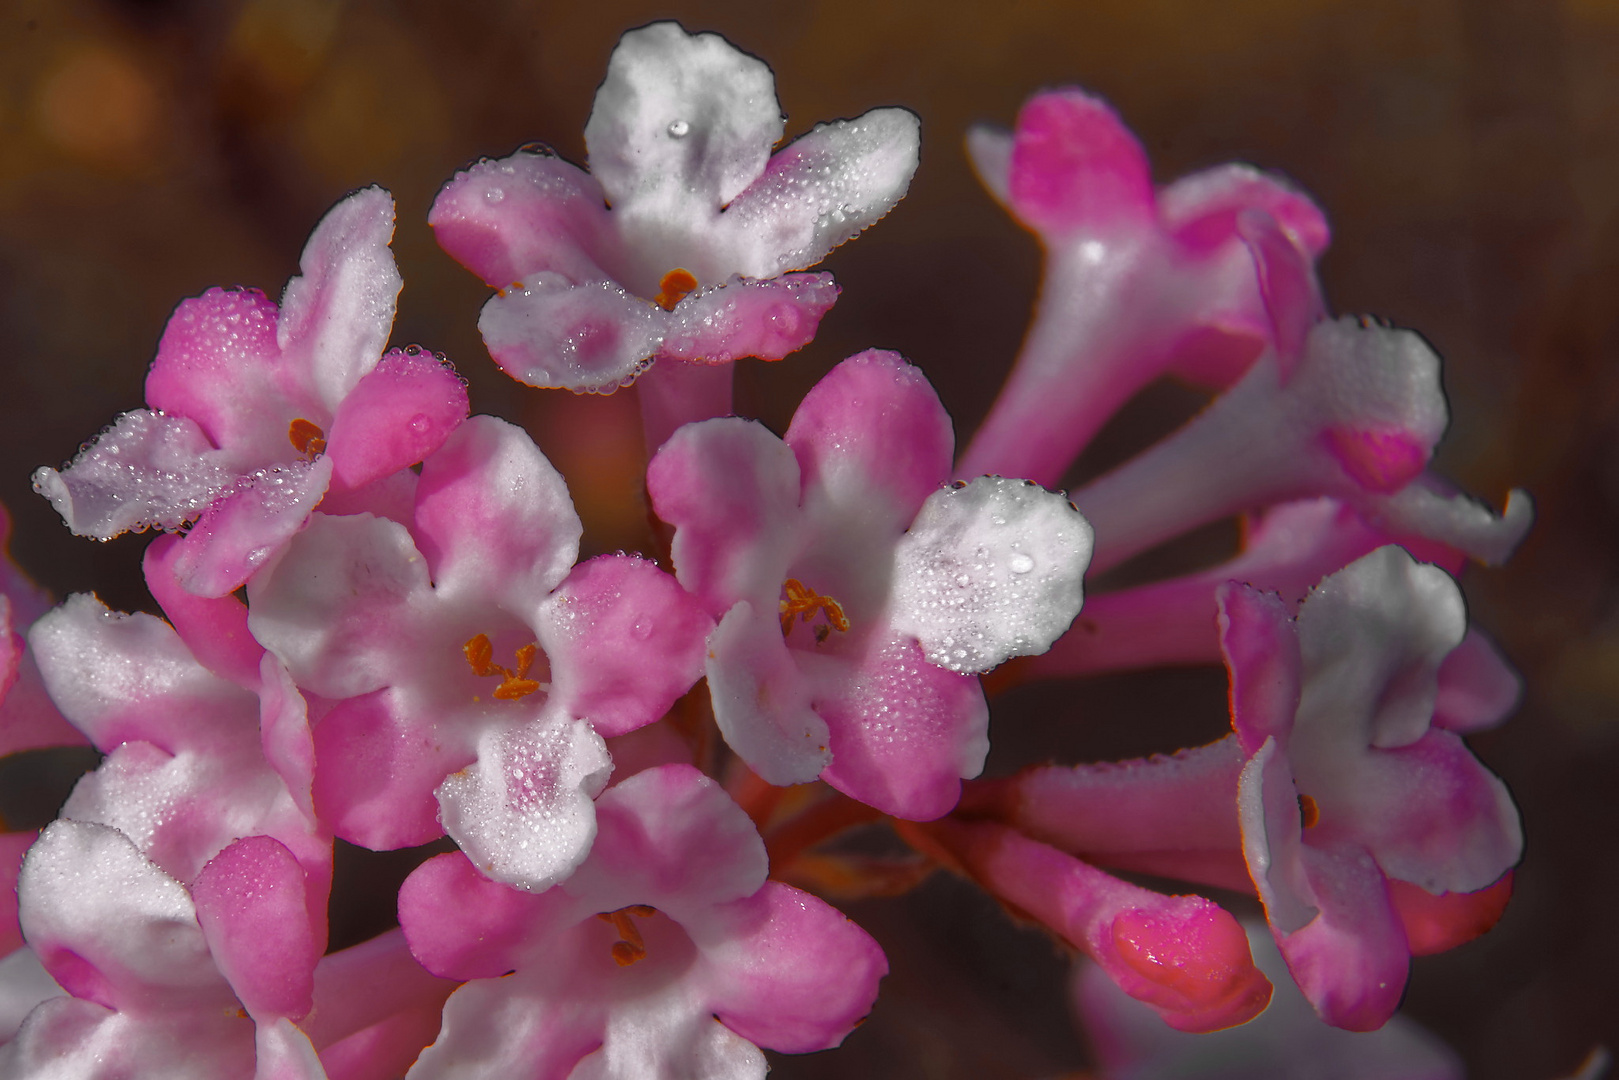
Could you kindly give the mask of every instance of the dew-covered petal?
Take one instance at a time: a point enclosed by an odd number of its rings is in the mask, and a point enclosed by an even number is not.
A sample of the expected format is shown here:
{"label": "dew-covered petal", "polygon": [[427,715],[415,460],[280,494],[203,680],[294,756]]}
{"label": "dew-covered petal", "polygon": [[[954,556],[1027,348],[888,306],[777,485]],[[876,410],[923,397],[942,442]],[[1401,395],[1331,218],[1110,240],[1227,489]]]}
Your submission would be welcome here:
{"label": "dew-covered petal", "polygon": [[97,824],[63,820],[48,826],[25,860],[19,882],[20,914],[24,932],[46,970],[70,993],[110,1008],[149,1011],[167,1008],[179,1010],[233,1001],[229,988],[214,966],[186,888],[145,858],[127,838],[114,829]]}
{"label": "dew-covered petal", "polygon": [[331,699],[353,697],[391,684],[412,667],[408,635],[432,595],[427,566],[405,526],[366,514],[344,517],[314,514],[307,529],[290,542],[282,556],[249,582],[249,624],[255,637],[286,664],[298,686]]}
{"label": "dew-covered petal", "polygon": [[145,386],[147,404],[154,410],[195,421],[214,446],[221,449],[236,469],[254,469],[289,456],[288,424],[304,410],[320,406],[312,396],[299,401],[299,386],[288,386],[276,338],[278,307],[257,290],[212,288],[201,296],[181,301],[168,321]]}
{"label": "dew-covered petal", "polygon": [[806,528],[799,515],[800,473],[793,452],[760,423],[736,418],[717,418],[683,426],[655,454],[648,467],[647,486],[654,513],[676,529],[671,550],[678,581],[702,601],[711,615],[719,618],[740,600],[775,601],[795,549],[803,543]]}
{"label": "dew-covered petal", "polygon": [[1103,233],[1124,230],[1156,213],[1148,163],[1143,148],[1106,103],[1082,91],[1072,88],[1045,92],[1030,98],[1019,111],[1011,156],[1008,188],[1012,207],[1021,220],[1039,233],[1062,236],[1080,230]]}
{"label": "dew-covered petal", "polygon": [[441,977],[461,980],[497,978],[519,967],[524,958],[522,951],[528,941],[542,940],[574,924],[582,916],[574,899],[558,889],[535,894],[498,883],[479,872],[463,852],[450,852],[429,858],[412,872],[400,889],[398,904],[400,924],[414,957],[429,971]]}
{"label": "dew-covered petal", "polygon": [[636,1080],[652,1076],[690,1076],[713,1080],[763,1080],[770,1067],[758,1047],[733,1032],[718,1020],[697,1010],[677,986],[662,993],[633,998],[619,1003],[609,1012],[601,1048],[583,1058],[568,1075],[568,1080]]}
{"label": "dew-covered petal", "polygon": [[659,719],[703,674],[705,642],[714,625],[695,598],[653,562],[622,554],[601,556],[578,565],[539,609],[533,625],[550,666],[550,700],[575,717],[586,718],[603,737],[621,735]]}
{"label": "dew-covered petal", "polygon": [[645,369],[662,344],[670,322],[670,314],[609,280],[575,284],[555,272],[540,272],[509,285],[485,304],[479,319],[479,329],[493,359],[508,374],[529,386],[605,394],[630,383]]}
{"label": "dew-covered petal", "polygon": [[0,1075],[12,1077],[70,1077],[74,1080],[124,1080],[129,1077],[163,1077],[167,1080],[254,1080],[254,1026],[250,1020],[237,1018],[233,998],[205,1011],[133,1014],[113,1012],[94,1002],[60,996],[44,1003],[29,1016],[14,1041],[0,1048]]}
{"label": "dew-covered petal", "polygon": [[917,637],[929,662],[955,672],[981,673],[1012,657],[1042,653],[1067,630],[1083,604],[1082,579],[1091,551],[1091,528],[1066,499],[1029,482],[983,476],[963,486],[937,489],[927,500],[895,550],[893,629]]}
{"label": "dew-covered petal", "polygon": [[763,171],[727,208],[719,223],[740,274],[761,278],[817,264],[835,248],[877,222],[904,196],[919,161],[919,121],[915,114],[900,108],[873,109],[858,118],[822,123],[772,156]]}
{"label": "dew-covered petal", "polygon": [[137,410],[121,415],[112,427],[83,449],[63,472],[43,466],[33,474],[34,489],[48,499],[74,534],[105,540],[127,531],[157,528],[172,531],[199,516],[235,475],[225,464],[226,455],[213,447],[197,423],[185,417],[169,416],[146,410]]}
{"label": "dew-covered petal", "polygon": [[538,1000],[532,995],[514,992],[511,980],[475,979],[454,992],[444,1007],[442,1028],[436,1042],[424,1051],[407,1074],[408,1080],[472,1080],[477,1077],[532,1077],[569,1080],[578,1061],[602,1044],[602,1004],[585,996],[550,995]]}
{"label": "dew-covered petal", "polygon": [[497,606],[528,620],[544,599],[567,576],[577,557],[582,526],[562,477],[521,428],[491,416],[477,416],[460,425],[437,453],[424,463],[416,498],[415,533],[437,593],[442,597],[470,600]]}
{"label": "dew-covered petal", "polygon": [[393,350],[383,356],[376,368],[363,377],[338,407],[329,434],[326,453],[332,459],[334,480],[346,488],[357,488],[416,464],[436,451],[469,411],[466,386],[448,364],[421,350]]}
{"label": "dew-covered petal", "polygon": [[198,920],[212,957],[247,1010],[261,1023],[277,1017],[302,1018],[313,1004],[313,971],[324,947],[324,910],[318,927],[311,924],[304,871],[288,848],[269,836],[254,836],[235,841],[207,864],[190,888]]}
{"label": "dew-covered petal", "polygon": [[807,783],[819,777],[831,760],[829,725],[811,705],[812,685],[796,664],[781,634],[779,616],[773,611],[759,611],[744,600],[727,612],[708,641],[706,674],[716,722],[727,745],[767,783],[779,785]]}
{"label": "dew-covered petal", "polygon": [[247,623],[248,607],[233,595],[202,597],[185,589],[178,577],[178,566],[184,547],[184,539],[176,536],[161,536],[153,540],[143,555],[143,570],[147,587],[184,644],[198,661],[215,674],[248,688],[257,685],[264,648],[252,636]]}
{"label": "dew-covered petal", "polygon": [[736,1034],[759,1046],[787,1053],[804,1053],[835,1047],[867,1015],[876,999],[879,980],[888,972],[888,962],[877,942],[837,910],[816,897],[779,882],[767,881],[756,894],[721,906],[704,919],[686,923],[704,959],[706,992],[716,1017]]}
{"label": "dew-covered petal", "polygon": [[954,438],[950,419],[922,371],[891,351],[869,350],[841,362],[804,396],[783,439],[796,455],[802,475],[803,503],[823,532],[835,522],[840,533],[897,538],[909,525],[926,498],[948,478]]}
{"label": "dew-covered petal", "polygon": [[892,815],[912,820],[931,820],[949,812],[959,799],[961,779],[979,775],[988,749],[988,711],[978,679],[950,672],[928,663],[915,639],[896,636],[873,641],[855,666],[830,665],[815,687],[814,708],[826,721],[831,737],[832,762],[823,770],[822,779],[849,796]]}
{"label": "dew-covered petal", "polygon": [[540,271],[555,272],[576,283],[608,278],[600,263],[611,258],[609,217],[602,188],[594,177],[545,149],[522,149],[500,160],[486,160],[458,173],[435,198],[428,220],[441,247],[493,288],[503,288]]}
{"label": "dew-covered petal", "polygon": [[616,215],[627,213],[695,226],[730,202],[759,177],[785,128],[767,64],[735,48],[715,33],[687,35],[676,22],[658,22],[624,34],[613,53],[585,130],[591,172],[601,184]]}
{"label": "dew-covered petal", "polygon": [[596,802],[598,833],[588,861],[562,888],[594,910],[612,911],[633,903],[650,904],[682,923],[705,916],[710,907],[753,895],[765,882],[769,862],[754,824],[717,783],[689,765],[671,764],[644,770],[609,788]]}
{"label": "dew-covered petal", "polygon": [[537,717],[489,726],[478,739],[477,761],[446,778],[436,791],[443,827],[475,863],[494,880],[539,892],[570,875],[589,852],[597,830],[593,798],[604,787],[612,765],[604,743],[586,721],[574,719],[553,708]]}
{"label": "dew-covered petal", "polygon": [[388,246],[394,231],[394,202],[387,190],[372,186],[352,194],[331,209],[312,232],[300,258],[300,275],[290,279],[283,294],[277,337],[290,380],[301,386],[332,415],[361,378],[377,364],[390,335],[402,280]]}
{"label": "dew-covered petal", "polygon": [[232,739],[244,723],[250,733],[258,709],[252,694],[201,667],[169,624],[151,615],[113,613],[91,594],[76,594],[36,623],[28,636],[47,688],[65,716],[105,752],[126,741],[145,740],[167,748]]}
{"label": "dew-covered petal", "polygon": [[840,291],[830,274],[789,274],[764,281],[734,277],[724,284],[706,288],[683,299],[673,310],[656,357],[662,361],[685,361],[711,364],[728,363],[748,356],[777,361],[812,341],[821,319],[834,303]]}
{"label": "dew-covered petal", "polygon": [[340,701],[313,729],[316,764],[312,797],[321,817],[340,838],[377,851],[423,844],[442,835],[434,792],[445,776],[469,763],[476,755],[469,738],[458,738],[443,725],[429,726],[413,723],[396,690],[382,690]]}
{"label": "dew-covered petal", "polygon": [[332,458],[323,456],[311,462],[297,461],[238,477],[224,488],[181,542],[174,558],[174,574],[184,589],[202,597],[223,597],[241,586],[299,532],[325,494],[332,475]]}

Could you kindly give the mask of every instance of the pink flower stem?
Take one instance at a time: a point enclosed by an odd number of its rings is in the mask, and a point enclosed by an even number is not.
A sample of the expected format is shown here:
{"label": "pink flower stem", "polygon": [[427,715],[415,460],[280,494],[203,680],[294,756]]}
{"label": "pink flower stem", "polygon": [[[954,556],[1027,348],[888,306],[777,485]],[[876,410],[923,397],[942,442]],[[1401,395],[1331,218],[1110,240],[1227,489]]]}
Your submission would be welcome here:
{"label": "pink flower stem", "polygon": [[666,359],[657,362],[636,381],[636,388],[641,406],[646,447],[649,455],[659,449],[672,433],[684,424],[727,415],[733,413],[732,402],[733,365],[675,361]]}

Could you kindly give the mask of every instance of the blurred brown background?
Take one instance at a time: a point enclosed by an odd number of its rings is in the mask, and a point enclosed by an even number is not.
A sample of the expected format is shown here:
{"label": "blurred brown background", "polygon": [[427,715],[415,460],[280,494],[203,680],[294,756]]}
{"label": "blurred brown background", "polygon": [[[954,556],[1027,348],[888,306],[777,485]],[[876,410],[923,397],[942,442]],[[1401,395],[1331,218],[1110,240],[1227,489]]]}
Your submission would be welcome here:
{"label": "blurred brown background", "polygon": [[[318,215],[352,187],[377,182],[399,199],[396,249],[406,282],[394,339],[446,352],[472,382],[474,407],[525,422],[568,477],[589,524],[592,550],[641,545],[632,403],[526,390],[493,369],[474,329],[485,290],[434,246],[424,218],[437,187],[465,162],[539,139],[582,161],[582,127],[608,54],[623,29],[665,16],[724,35],[773,64],[791,138],[817,121],[900,103],[923,117],[924,158],[909,198],[882,225],[829,260],[846,291],[812,348],[778,366],[742,365],[739,404],[780,426],[803,390],[840,357],[869,345],[898,348],[930,372],[963,433],[976,424],[1017,346],[1037,282],[1038,250],[980,191],[959,148],[969,122],[1010,123],[1021,100],[1041,86],[1076,82],[1109,96],[1147,145],[1160,179],[1235,158],[1285,172],[1318,197],[1336,228],[1322,271],[1333,306],[1420,329],[1441,351],[1455,421],[1439,463],[1468,488],[1497,502],[1512,484],[1533,492],[1541,520],[1508,569],[1473,572],[1466,583],[1476,613],[1528,676],[1529,696],[1517,719],[1476,746],[1511,785],[1524,811],[1530,845],[1513,905],[1495,934],[1458,952],[1416,962],[1407,1010],[1461,1050],[1479,1080],[1558,1077],[1599,1040],[1619,1046],[1619,812],[1619,562],[1619,3],[1612,0],[1004,0],[1000,3],[732,0],[705,3],[327,2],[320,0],[3,0],[0,20],[0,497],[16,517],[15,558],[56,592],[96,588],[113,606],[142,607],[138,538],[100,545],[70,537],[27,483],[34,466],[61,462],[119,411],[140,405],[143,376],[172,305],[215,284],[253,284],[276,296]],[[787,1076],[1043,1077],[1083,1067],[1085,1048],[1065,1023],[1059,957],[1037,934],[1006,930],[991,905],[954,882],[936,881],[906,903],[864,902],[849,909],[888,944],[895,969],[873,1019],[837,1054],[777,1064]],[[1224,678],[1198,670],[1072,685],[997,702],[995,769],[1030,757],[1140,754],[1219,733]],[[1091,467],[1158,431],[1197,402],[1173,387],[1150,393],[1111,429]]]}

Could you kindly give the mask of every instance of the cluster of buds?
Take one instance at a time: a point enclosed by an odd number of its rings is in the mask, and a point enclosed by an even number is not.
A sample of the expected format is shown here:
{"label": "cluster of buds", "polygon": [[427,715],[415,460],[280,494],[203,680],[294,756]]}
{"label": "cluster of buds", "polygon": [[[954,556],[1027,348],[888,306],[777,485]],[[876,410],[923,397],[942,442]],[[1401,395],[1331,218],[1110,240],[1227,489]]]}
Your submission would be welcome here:
{"label": "cluster of buds", "polygon": [[[963,875],[1091,960],[1090,973],[1152,1009],[1160,1028],[1202,1033],[1248,1023],[1273,992],[1237,919],[1202,895],[1166,895],[1113,872],[1256,893],[1302,1005],[1286,1021],[1379,1030],[1397,1010],[1411,957],[1459,945],[1494,924],[1523,842],[1512,799],[1461,738],[1505,719],[1518,679],[1467,615],[1453,574],[1507,557],[1530,523],[1519,492],[1499,516],[1427,471],[1447,419],[1436,355],[1415,333],[1327,313],[1314,271],[1328,228],[1310,200],[1273,176],[1231,165],[1154,188],[1142,148],[1103,102],[1074,89],[1035,95],[1010,131],[973,131],[968,146],[987,188],[1044,243],[1048,264],[1036,318],[1003,393],[964,452],[923,369],[879,349],[849,357],[807,393],[782,437],[732,411],[732,361],[782,358],[811,341],[839,286],[811,267],[894,208],[918,164],[918,120],[894,107],[819,126],[787,145],[769,68],[720,39],[660,22],[623,36],[586,126],[589,172],[536,148],[476,164],[445,185],[429,217],[440,245],[494,289],[478,325],[497,365],[530,386],[639,396],[648,452],[644,492],[655,524],[645,553],[578,559],[583,529],[564,480],[519,426],[470,412],[466,388],[446,359],[416,347],[387,350],[401,279],[391,254],[394,202],[380,187],[352,193],[319,222],[278,305],[256,290],[212,290],[177,307],[136,409],[35,485],[79,536],[157,529],[143,568],[162,617],[114,612],[87,593],[54,608],[11,568],[0,581],[0,754],[88,743],[102,756],[44,830],[0,835],[0,864],[17,907],[0,913],[0,1075],[7,1077],[509,1078],[760,1077],[764,1054],[833,1048],[871,1011],[888,964],[878,944],[824,899],[902,891],[939,866]],[[984,685],[1185,663],[1226,665],[1233,731],[1214,744],[1147,760],[1045,766],[982,781],[990,715]],[[328,953],[334,838],[377,851],[447,838],[397,893],[398,930]],[[1165,374],[1209,388],[1212,403],[1173,435],[1072,494],[1049,491],[1104,422],[1140,389]],[[1240,515],[1246,528],[1236,557],[1187,576],[1082,597],[1082,580],[1209,522]],[[1432,1076],[1433,1049],[1403,1033],[1377,1061]],[[835,842],[855,828],[897,833],[907,852],[876,856]],[[1120,1018],[1108,1046],[1147,1044]]]}

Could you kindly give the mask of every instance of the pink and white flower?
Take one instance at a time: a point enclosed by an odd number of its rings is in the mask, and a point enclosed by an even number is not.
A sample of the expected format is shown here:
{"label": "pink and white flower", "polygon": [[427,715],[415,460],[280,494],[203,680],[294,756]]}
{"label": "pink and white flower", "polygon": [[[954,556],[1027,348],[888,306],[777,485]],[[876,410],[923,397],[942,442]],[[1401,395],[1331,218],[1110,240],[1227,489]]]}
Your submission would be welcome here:
{"label": "pink and white flower", "polygon": [[314,515],[308,527],[249,584],[251,632],[283,662],[297,686],[331,704],[314,726],[315,804],[340,837],[378,850],[419,844],[448,832],[490,875],[541,890],[570,872],[588,852],[595,825],[590,800],[604,787],[611,764],[603,739],[656,721],[701,674],[703,641],[713,623],[673,579],[642,558],[618,554],[575,565],[582,528],[562,479],[522,430],[492,417],[475,417],[460,426],[422,468],[407,523],[367,513],[345,516]]}
{"label": "pink and white flower", "polygon": [[306,520],[328,491],[357,489],[422,460],[467,414],[466,388],[445,364],[413,347],[384,354],[401,282],[389,248],[394,216],[392,196],[376,187],[359,190],[332,209],[313,232],[279,308],[259,291],[215,289],[180,304],[166,328],[145,386],[148,408],[125,413],[62,471],[40,468],[33,481],[76,534],[101,539],[154,527],[174,532],[195,521],[177,558],[178,576],[186,589],[203,596],[221,596],[242,585]]}
{"label": "pink and white flower", "polygon": [[607,790],[597,801],[599,832],[589,856],[570,879],[541,894],[524,893],[488,880],[459,852],[436,857],[415,871],[400,893],[400,922],[418,960],[439,976],[469,980],[446,1005],[442,1033],[409,1073],[411,1079],[525,1076],[539,1080],[591,1077],[631,1080],[652,1076],[764,1077],[767,1067],[758,1046],[794,1053],[835,1047],[870,1009],[888,964],[872,938],[818,898],[767,878],[766,851],[748,818],[713,781],[685,765],[665,765],[640,772]]}
{"label": "pink and white flower", "polygon": [[1040,652],[1065,630],[1081,606],[1081,580],[1090,552],[1090,529],[1064,499],[1026,482],[990,477],[947,487],[953,441],[950,422],[922,373],[894,354],[873,350],[844,361],[805,396],[783,441],[751,421],[726,417],[686,426],[671,438],[648,466],[648,489],[657,515],[676,528],[672,554],[678,577],[720,622],[708,646],[707,674],[717,722],[728,743],[763,779],[776,785],[821,779],[886,813],[919,820],[937,817],[955,805],[961,778],[978,774],[987,748],[987,709],[975,676],[1012,656]]}

